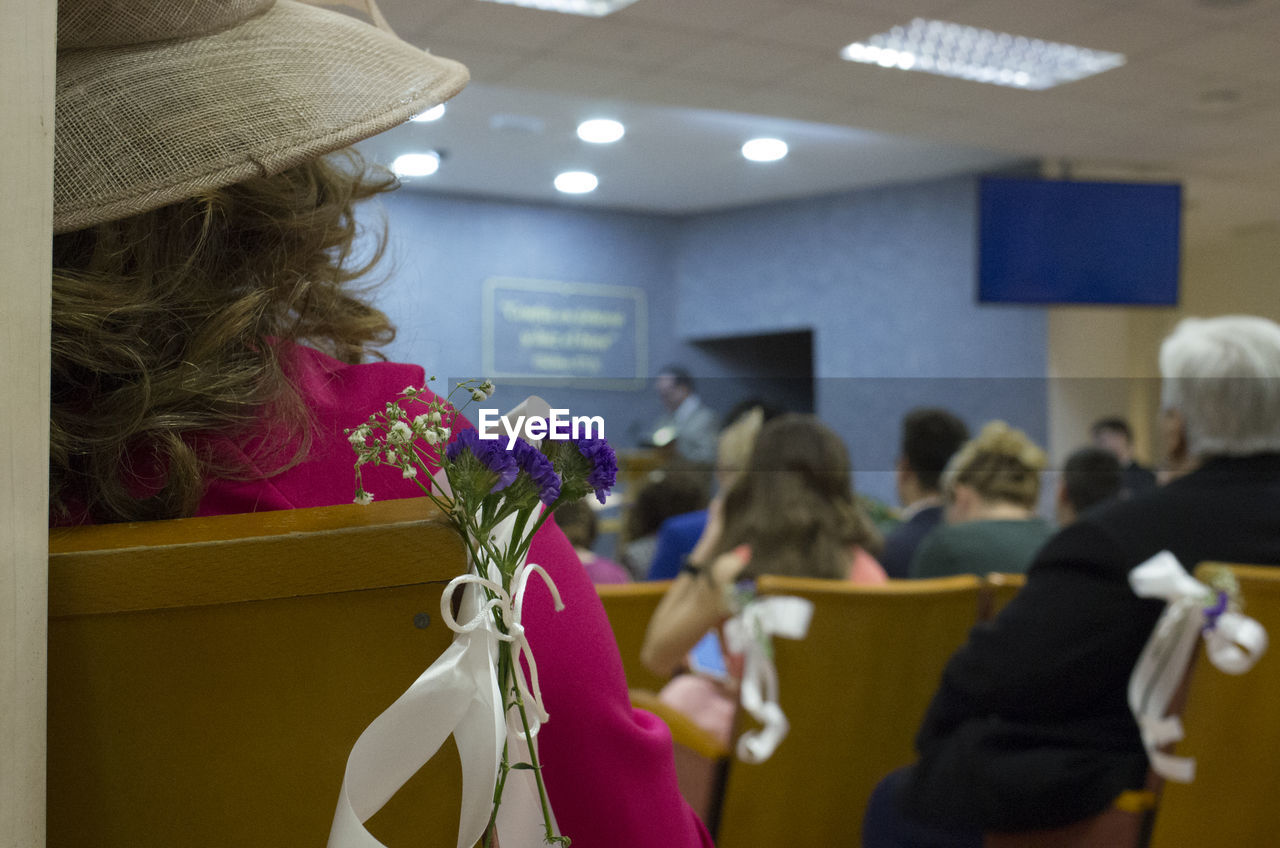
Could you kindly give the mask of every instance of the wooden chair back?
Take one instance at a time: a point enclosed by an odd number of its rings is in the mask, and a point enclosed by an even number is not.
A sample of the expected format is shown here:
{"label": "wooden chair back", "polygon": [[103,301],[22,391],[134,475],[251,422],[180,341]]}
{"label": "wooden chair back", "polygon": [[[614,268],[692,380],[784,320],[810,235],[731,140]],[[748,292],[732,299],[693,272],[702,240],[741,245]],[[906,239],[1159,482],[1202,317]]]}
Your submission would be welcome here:
{"label": "wooden chair back", "polygon": [[987,574],[983,579],[984,583],[983,600],[979,610],[979,620],[984,621],[994,619],[1005,606],[1013,599],[1026,583],[1026,575],[1018,573],[1006,573],[995,572]]}
{"label": "wooden chair back", "polygon": [[648,624],[655,610],[673,581],[643,581],[623,584],[600,584],[596,586],[620,650],[629,689],[657,692],[669,679],[654,673],[641,664],[640,654]]}
{"label": "wooden chair back", "polygon": [[1237,677],[1221,673],[1201,657],[1192,676],[1183,717],[1186,739],[1176,747],[1176,753],[1196,758],[1196,778],[1191,784],[1166,783],[1151,840],[1151,848],[1218,845],[1273,845],[1280,836],[1280,805],[1275,802],[1280,780],[1280,567],[1232,565],[1231,569],[1239,580],[1245,613],[1259,622],[1270,635],[1271,648],[1248,673]]}
{"label": "wooden chair back", "polygon": [[[425,669],[453,638],[438,616],[442,585],[465,569],[465,551],[454,533],[424,498],[375,504],[57,530],[50,537],[47,844],[52,848],[114,848],[324,845],[350,749],[361,731]],[[452,845],[460,806],[460,772],[451,742],[369,825],[385,844],[421,844],[425,834],[447,834]]]}
{"label": "wooden chair back", "polygon": [[734,760],[729,767],[717,834],[719,848],[766,845],[836,845],[856,841],[866,803],[876,783],[889,771],[914,761],[913,739],[947,660],[964,641],[976,618],[983,581],[967,575],[869,586],[805,578],[761,577],[757,586],[761,595],[790,595],[808,599],[816,605],[806,640],[775,639],[773,644],[779,679],[780,704],[790,723],[790,733],[767,762],[756,765]]}

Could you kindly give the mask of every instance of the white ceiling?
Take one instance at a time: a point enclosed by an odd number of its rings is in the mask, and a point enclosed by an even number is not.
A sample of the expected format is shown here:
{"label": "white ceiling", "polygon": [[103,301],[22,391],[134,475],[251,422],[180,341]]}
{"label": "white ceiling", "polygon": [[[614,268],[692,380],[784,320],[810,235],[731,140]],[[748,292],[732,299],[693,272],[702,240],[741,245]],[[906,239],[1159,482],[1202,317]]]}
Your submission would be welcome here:
{"label": "white ceiling", "polygon": [[[1047,159],[1071,176],[1183,180],[1187,187],[1187,231],[1193,239],[1280,225],[1280,0],[643,0],[604,18],[587,18],[473,0],[381,0],[381,8],[402,38],[468,64],[474,81],[438,123],[405,125],[366,148],[380,159],[420,146],[445,149],[444,167],[420,187],[530,199],[563,200],[549,185],[554,173],[567,168],[594,169],[602,181],[597,192],[567,202],[644,210],[690,211],[985,169],[1034,158]],[[841,47],[915,18],[927,17],[1127,54],[1126,66],[1046,91],[1027,91],[846,62],[837,55]],[[736,153],[742,141],[754,134],[781,134],[792,146],[791,156],[773,166],[747,162]],[[578,119],[614,116],[628,125],[628,136],[612,146],[588,146],[573,135]]]}

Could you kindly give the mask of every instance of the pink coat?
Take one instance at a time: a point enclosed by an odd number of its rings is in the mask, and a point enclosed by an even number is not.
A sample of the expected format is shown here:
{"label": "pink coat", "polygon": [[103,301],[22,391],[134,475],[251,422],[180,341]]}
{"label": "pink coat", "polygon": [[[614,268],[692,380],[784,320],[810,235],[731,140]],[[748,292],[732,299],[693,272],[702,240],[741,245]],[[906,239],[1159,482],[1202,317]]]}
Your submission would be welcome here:
{"label": "pink coat", "polygon": [[[549,522],[534,540],[530,558],[550,571],[566,605],[564,611],[554,614],[549,593],[540,581],[531,581],[523,620],[537,657],[542,690],[551,719],[538,735],[548,791],[560,827],[577,848],[675,848],[713,845],[704,827],[677,791],[670,731],[657,717],[631,707],[618,648],[596,591],[563,533]],[[377,363],[349,366],[308,348],[296,347],[292,362],[295,383],[314,415],[313,445],[307,459],[275,477],[251,481],[215,480],[201,503],[197,514],[210,515],[331,505],[350,502],[353,497],[353,454],[342,430],[359,424],[407,386],[424,386],[424,369],[407,364]],[[415,484],[394,469],[378,468],[364,472],[364,487],[381,500],[421,495]]]}

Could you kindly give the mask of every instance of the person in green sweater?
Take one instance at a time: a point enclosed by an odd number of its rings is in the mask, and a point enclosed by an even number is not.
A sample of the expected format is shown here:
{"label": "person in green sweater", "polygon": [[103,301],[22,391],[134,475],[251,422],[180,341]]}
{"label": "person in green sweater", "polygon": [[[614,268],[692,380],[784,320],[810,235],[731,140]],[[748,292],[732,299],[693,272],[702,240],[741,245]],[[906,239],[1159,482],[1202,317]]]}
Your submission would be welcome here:
{"label": "person in green sweater", "polygon": [[977,437],[965,444],[950,461],[942,477],[947,522],[928,533],[914,554],[909,571],[911,578],[925,578],[964,574],[984,575],[993,572],[1025,572],[1039,548],[1054,532],[1050,523],[1034,514],[1040,491],[1040,474],[1048,462],[1045,453],[1022,432],[999,420],[987,423]]}

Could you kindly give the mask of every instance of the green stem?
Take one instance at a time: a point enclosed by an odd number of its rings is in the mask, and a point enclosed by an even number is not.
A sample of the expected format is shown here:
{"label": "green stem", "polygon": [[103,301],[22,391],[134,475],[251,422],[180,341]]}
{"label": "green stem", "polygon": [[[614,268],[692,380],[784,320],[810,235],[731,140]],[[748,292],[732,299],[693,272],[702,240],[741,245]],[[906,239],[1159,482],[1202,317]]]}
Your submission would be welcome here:
{"label": "green stem", "polygon": [[495,787],[493,798],[493,808],[490,819],[486,826],[482,841],[483,848],[490,848],[496,832],[496,821],[506,778],[510,770],[508,762],[508,744],[504,743],[498,778]]}
{"label": "green stem", "polygon": [[[531,765],[538,791],[544,818],[545,840],[546,844],[556,844],[569,845],[568,837],[555,835],[551,820],[552,816],[549,801],[541,773],[541,766],[538,760],[535,742],[531,734],[523,700],[518,687],[513,687],[515,698],[515,704],[518,710],[528,746]],[[513,673],[519,673],[519,669],[513,669]]]}

